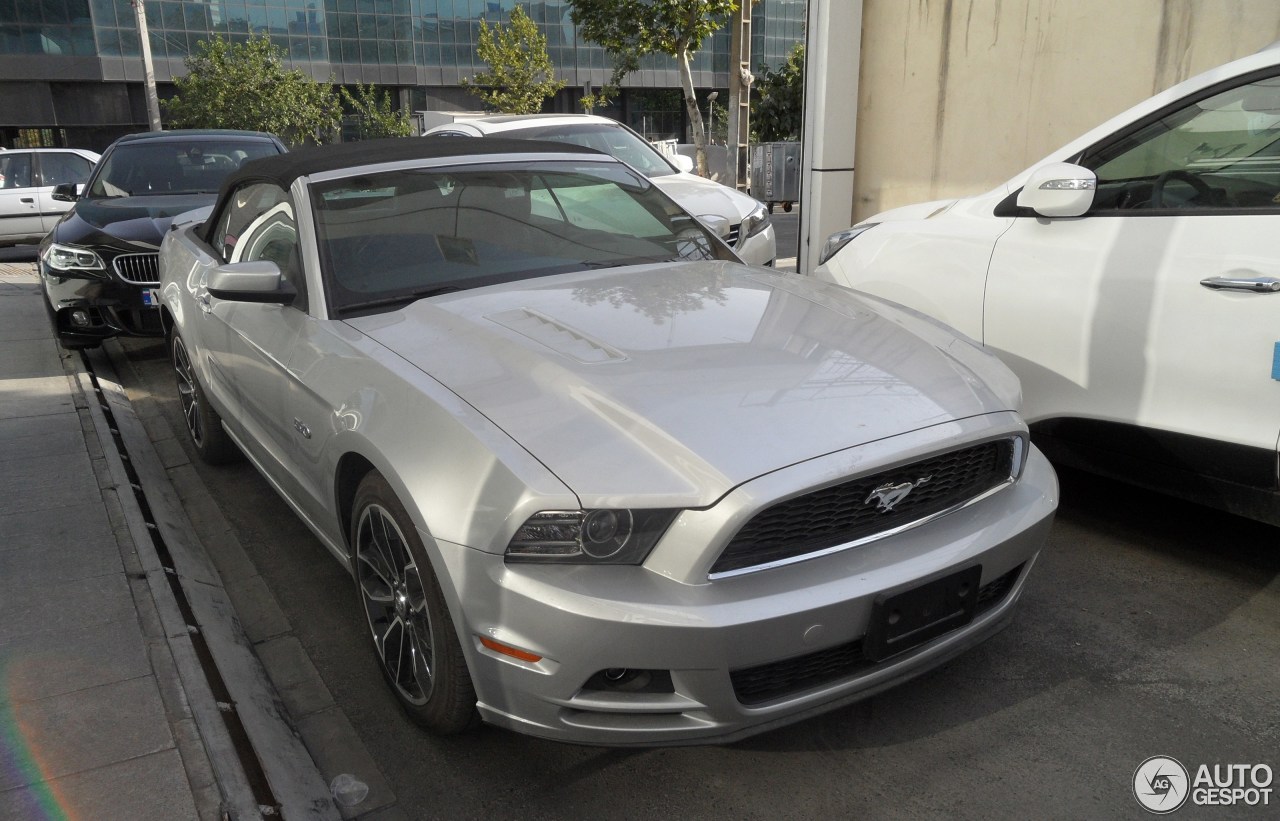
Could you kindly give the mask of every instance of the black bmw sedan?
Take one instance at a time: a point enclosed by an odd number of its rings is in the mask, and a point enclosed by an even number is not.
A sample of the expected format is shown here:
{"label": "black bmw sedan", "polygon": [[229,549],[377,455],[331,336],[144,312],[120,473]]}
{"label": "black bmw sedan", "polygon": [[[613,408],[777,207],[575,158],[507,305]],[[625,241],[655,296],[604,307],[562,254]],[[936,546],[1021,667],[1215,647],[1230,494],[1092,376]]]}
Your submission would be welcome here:
{"label": "black bmw sedan", "polygon": [[53,198],[76,203],[41,242],[38,266],[58,340],[67,350],[93,347],[115,335],[149,336],[162,334],[155,291],[159,283],[157,250],[173,216],[213,204],[223,179],[247,160],[283,153],[287,150],[277,138],[267,133],[223,130],[175,130],[123,136],[106,150],[87,184],[55,187]]}

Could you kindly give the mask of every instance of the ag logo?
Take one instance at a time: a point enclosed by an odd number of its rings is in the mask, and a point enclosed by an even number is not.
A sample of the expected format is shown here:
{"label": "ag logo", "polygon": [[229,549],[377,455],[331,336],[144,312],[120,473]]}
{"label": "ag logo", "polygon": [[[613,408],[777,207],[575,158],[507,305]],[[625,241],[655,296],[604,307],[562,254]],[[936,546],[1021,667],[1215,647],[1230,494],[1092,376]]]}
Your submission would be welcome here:
{"label": "ag logo", "polygon": [[916,488],[926,484],[933,477],[931,475],[920,478],[913,482],[887,483],[875,488],[864,501],[864,504],[870,504],[873,500],[877,500],[877,511],[887,512],[904,499]]}
{"label": "ag logo", "polygon": [[1165,756],[1154,756],[1144,761],[1134,773],[1132,787],[1135,798],[1144,809],[1156,814],[1167,814],[1179,809],[1187,800],[1190,784],[1187,770],[1175,759]]}

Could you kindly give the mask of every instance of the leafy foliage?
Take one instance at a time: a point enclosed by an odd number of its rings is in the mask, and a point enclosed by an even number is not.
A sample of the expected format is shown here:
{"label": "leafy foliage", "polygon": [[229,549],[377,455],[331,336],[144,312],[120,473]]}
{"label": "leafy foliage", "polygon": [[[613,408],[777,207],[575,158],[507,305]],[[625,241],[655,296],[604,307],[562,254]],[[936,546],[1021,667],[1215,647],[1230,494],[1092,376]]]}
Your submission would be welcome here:
{"label": "leafy foliage", "polygon": [[478,55],[489,67],[489,71],[478,73],[470,80],[464,80],[462,85],[468,88],[487,105],[505,113],[527,114],[540,112],[544,100],[564,87],[565,83],[554,78],[554,71],[546,46],[546,39],[519,5],[512,8],[507,28],[496,23],[492,29],[482,19],[477,44]]}
{"label": "leafy foliage", "polygon": [[700,173],[706,173],[705,134],[702,117],[694,92],[690,62],[691,54],[739,8],[739,0],[573,0],[571,18],[583,37],[604,47],[612,59],[614,67],[612,79],[602,94],[614,92],[624,76],[638,67],[640,58],[654,54],[663,54],[676,58],[679,67],[686,111],[692,126]]}
{"label": "leafy foliage", "polygon": [[340,89],[341,98],[357,120],[361,139],[369,139],[387,137],[408,137],[412,131],[408,111],[393,111],[390,93],[377,91],[372,85],[357,84],[354,95],[344,87]]}
{"label": "leafy foliage", "polygon": [[784,64],[775,71],[764,67],[752,89],[760,94],[752,103],[751,121],[754,139],[760,142],[799,141],[803,118],[804,66],[804,44],[796,43]]}
{"label": "leafy foliage", "polygon": [[187,76],[175,79],[178,94],[164,103],[171,125],[189,128],[224,128],[266,131],[294,143],[309,139],[321,143],[338,125],[341,111],[338,101],[329,85],[316,82],[301,71],[284,69],[284,51],[265,36],[252,38],[242,43],[231,43],[218,36],[212,41],[199,41],[196,53],[186,59]]}

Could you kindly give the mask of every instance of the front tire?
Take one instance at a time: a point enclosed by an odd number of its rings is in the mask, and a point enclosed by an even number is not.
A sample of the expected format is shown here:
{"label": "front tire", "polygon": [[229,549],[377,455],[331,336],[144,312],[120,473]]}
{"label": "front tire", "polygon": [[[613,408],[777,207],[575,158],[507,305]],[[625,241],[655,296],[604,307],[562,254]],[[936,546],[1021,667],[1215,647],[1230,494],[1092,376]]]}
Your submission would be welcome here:
{"label": "front tire", "polygon": [[412,520],[385,478],[374,470],[361,481],[354,498],[351,531],[355,580],[382,672],[405,712],[419,725],[442,736],[459,733],[478,723],[475,692],[461,647],[440,586]]}
{"label": "front tire", "polygon": [[190,441],[203,462],[214,465],[225,464],[238,460],[241,455],[238,448],[223,427],[219,414],[209,403],[199,382],[183,340],[174,329],[169,340],[170,358],[174,371],[183,414]]}

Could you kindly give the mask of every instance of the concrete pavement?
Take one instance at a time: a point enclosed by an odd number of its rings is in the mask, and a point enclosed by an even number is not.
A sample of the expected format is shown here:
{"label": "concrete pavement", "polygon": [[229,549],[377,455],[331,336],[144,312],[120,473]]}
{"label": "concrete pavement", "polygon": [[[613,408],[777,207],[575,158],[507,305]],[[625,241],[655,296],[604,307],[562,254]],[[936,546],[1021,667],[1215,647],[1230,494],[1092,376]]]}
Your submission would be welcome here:
{"label": "concrete pavement", "polygon": [[0,817],[8,819],[159,819],[338,818],[338,811],[252,652],[214,570],[187,544],[165,545],[163,533],[181,530],[180,514],[172,514],[172,488],[156,489],[146,479],[154,453],[130,455],[121,442],[137,421],[117,388],[86,371],[82,357],[62,351],[54,340],[32,263],[0,263],[0,580]]}

